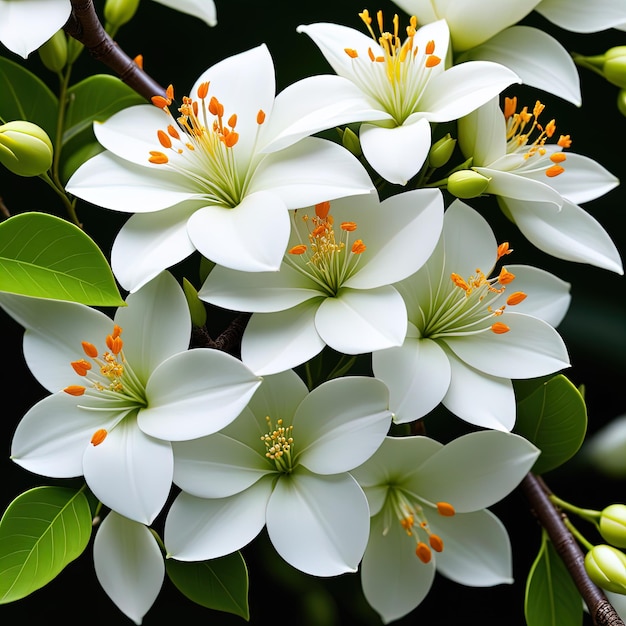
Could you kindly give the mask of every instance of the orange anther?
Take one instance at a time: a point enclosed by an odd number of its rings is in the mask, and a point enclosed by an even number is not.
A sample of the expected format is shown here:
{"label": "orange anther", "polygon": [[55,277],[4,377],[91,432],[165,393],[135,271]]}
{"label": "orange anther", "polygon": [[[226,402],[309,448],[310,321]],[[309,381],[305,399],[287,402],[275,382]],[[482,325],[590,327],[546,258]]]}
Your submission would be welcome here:
{"label": "orange anther", "polygon": [[514,115],[517,107],[517,97],[509,98],[505,96],[504,113],[505,119],[507,119],[513,115]]}
{"label": "orange anther", "polygon": [[108,335],[106,338],[106,344],[113,354],[119,354],[123,346],[123,340],[118,336]]}
{"label": "orange anther", "polygon": [[550,160],[554,163],[560,163],[564,162],[567,158],[567,155],[563,152],[555,152],[550,156]]}
{"label": "orange anther", "polygon": [[503,285],[509,284],[515,279],[515,275],[504,268],[502,268],[498,277],[498,282]]}
{"label": "orange anther", "polygon": [[94,358],[98,356],[98,351],[96,347],[92,344],[88,342],[84,341],[81,344],[86,355],[90,357],[90,358]]}
{"label": "orange anther", "polygon": [[441,62],[440,58],[434,55],[429,55],[431,56],[428,56],[425,63],[425,67],[428,68],[432,68],[436,66]]}
{"label": "orange anther", "polygon": [[519,291],[512,294],[508,297],[506,302],[508,306],[513,306],[518,304],[525,300],[527,296],[524,292]]}
{"label": "orange anther", "polygon": [[136,55],[133,60],[136,65],[141,69],[143,69],[143,55],[139,54],[140,55]]}
{"label": "orange anther", "polygon": [[197,91],[197,94],[200,99],[205,99],[208,94],[209,88],[209,84],[211,84],[207,81],[200,84]]}
{"label": "orange anther", "polygon": [[469,286],[465,280],[459,275],[455,273],[452,273],[450,277],[454,284],[465,291],[469,291]]}
{"label": "orange anther", "polygon": [[429,538],[429,541],[431,548],[437,552],[442,552],[444,547],[443,541],[439,536],[435,534],[431,534]]}
{"label": "orange anther", "polygon": [[349,57],[354,59],[358,57],[358,52],[355,50],[351,48],[345,48],[344,50]]}
{"label": "orange anther", "polygon": [[361,239],[357,239],[353,244],[351,249],[352,253],[356,254],[360,254],[364,252],[366,250],[366,246]]}
{"label": "orange anther", "polygon": [[434,53],[435,47],[435,41],[433,40],[429,40],[426,45],[425,52],[427,55],[431,55]]}
{"label": "orange anther", "polygon": [[418,542],[417,546],[415,551],[418,558],[424,563],[429,563],[432,557],[432,553],[428,545],[423,542]]}
{"label": "orange anther", "polygon": [[86,390],[84,386],[75,385],[71,385],[67,387],[63,389],[63,391],[68,394],[76,397],[81,396],[85,393],[85,389]]}
{"label": "orange anther", "polygon": [[232,114],[228,120],[228,126],[232,129],[234,129],[237,123],[237,116],[236,114]]}
{"label": "orange anther", "polygon": [[499,322],[495,322],[491,327],[492,332],[496,334],[504,334],[510,331],[510,329],[506,324]]}
{"label": "orange anther", "polygon": [[511,249],[508,242],[504,242],[498,246],[497,251],[497,259],[499,260],[500,258],[513,252],[513,249]]}
{"label": "orange anther", "polygon": [[148,160],[150,163],[157,164],[164,164],[168,163],[168,157],[164,153],[156,151],[150,151],[150,156]]}
{"label": "orange anther", "polygon": [[169,100],[160,95],[156,95],[151,98],[152,103],[156,106],[161,109],[165,109],[171,104],[171,100]]}
{"label": "orange anther", "polygon": [[564,148],[568,148],[571,147],[572,141],[570,135],[561,135],[558,141],[557,140],[557,145]]}
{"label": "orange anther", "polygon": [[545,170],[546,176],[551,177],[549,178],[555,177],[559,175],[565,171],[563,167],[559,165],[554,165]]}
{"label": "orange anther", "polygon": [[158,130],[157,133],[158,138],[160,143],[164,148],[168,149],[172,147],[172,144],[170,136],[165,132],[161,130]]}
{"label": "orange anther", "polygon": [[75,372],[80,376],[85,376],[92,367],[90,363],[83,359],[81,359],[70,363]]}
{"label": "orange anther", "polygon": [[316,216],[321,219],[325,219],[329,213],[330,207],[330,201],[325,201],[315,205],[315,210]]}
{"label": "orange anther", "polygon": [[172,125],[168,125],[167,130],[168,134],[175,139],[180,139],[180,135],[176,128]]}
{"label": "orange anther", "polygon": [[357,229],[357,224],[354,222],[342,222],[340,226],[341,229],[345,231],[351,232]]}
{"label": "orange anther", "polygon": [[102,443],[105,439],[108,433],[106,429],[98,429],[93,435],[91,439],[91,444],[95,446],[96,446]]}
{"label": "orange anther", "polygon": [[169,99],[170,103],[174,98],[174,89],[172,84],[169,84],[166,90],[166,95],[167,99]]}
{"label": "orange anther", "polygon": [[257,120],[256,120],[258,125],[262,125],[264,123],[266,116],[265,112],[263,110],[259,110],[259,111],[257,114]]}
{"label": "orange anther", "polygon": [[290,249],[287,253],[294,255],[300,255],[307,251],[307,246],[304,244],[298,244]]}
{"label": "orange anther", "polygon": [[448,517],[454,516],[456,512],[453,506],[446,502],[440,502],[436,503],[437,511],[441,516]]}

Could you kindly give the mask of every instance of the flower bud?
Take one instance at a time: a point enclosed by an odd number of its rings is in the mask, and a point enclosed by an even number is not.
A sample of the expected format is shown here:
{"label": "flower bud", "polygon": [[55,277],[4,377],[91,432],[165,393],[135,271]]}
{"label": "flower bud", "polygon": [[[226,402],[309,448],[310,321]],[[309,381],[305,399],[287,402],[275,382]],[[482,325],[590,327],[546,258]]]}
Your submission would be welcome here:
{"label": "flower bud", "polygon": [[489,185],[490,179],[472,170],[460,170],[452,174],[448,177],[447,186],[448,191],[457,198],[466,199],[477,197],[484,193]]}
{"label": "flower bud", "polygon": [[356,134],[351,128],[347,127],[343,131],[341,135],[342,145],[356,157],[360,157],[362,153],[359,137]]}
{"label": "flower bud", "polygon": [[66,65],[68,58],[68,51],[67,38],[63,30],[59,30],[47,41],[38,49],[38,53],[44,66],[51,71],[57,73],[61,71]]}
{"label": "flower bud", "polygon": [[432,145],[428,157],[429,165],[433,168],[438,168],[443,166],[448,162],[452,155],[456,146],[457,140],[452,138],[449,133]]}
{"label": "flower bud", "polygon": [[107,25],[107,31],[111,27],[115,30],[127,23],[133,18],[139,5],[139,0],[107,0],[104,7],[104,15]]}
{"label": "flower bud", "polygon": [[53,146],[46,132],[34,123],[19,120],[0,125],[0,162],[8,169],[15,174],[26,177],[41,175],[51,167],[53,156]]}
{"label": "flower bud", "polygon": [[611,546],[602,544],[594,546],[586,555],[584,562],[586,571],[589,577],[598,587],[615,593],[626,594],[626,555],[622,552]]}
{"label": "flower bud", "polygon": [[622,89],[618,92],[617,103],[617,107],[622,115],[626,116],[626,89]]}
{"label": "flower bud", "polygon": [[605,55],[605,61],[603,67],[603,71],[604,75],[608,81],[622,89],[626,88],[626,46],[617,46],[607,51]]}
{"label": "flower bud", "polygon": [[626,505],[622,504],[614,504],[605,508],[601,513],[599,523],[600,533],[605,540],[614,546],[622,548],[626,547]]}

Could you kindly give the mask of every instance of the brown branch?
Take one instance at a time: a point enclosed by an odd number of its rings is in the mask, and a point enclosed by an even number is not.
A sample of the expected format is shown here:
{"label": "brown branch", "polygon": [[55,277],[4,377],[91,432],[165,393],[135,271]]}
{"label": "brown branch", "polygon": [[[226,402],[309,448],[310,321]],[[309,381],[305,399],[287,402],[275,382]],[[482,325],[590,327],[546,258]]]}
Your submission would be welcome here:
{"label": "brown branch", "polygon": [[532,507],[534,513],[546,531],[556,550],[568,570],[588,609],[595,626],[624,626],[624,623],[606,597],[602,590],[595,585],[589,578],[584,567],[584,554],[573,536],[564,524],[564,514],[556,508],[549,498],[551,492],[540,477],[530,473],[521,482],[521,487]]}
{"label": "brown branch", "polygon": [[165,95],[165,89],[141,69],[138,64],[124,52],[120,48],[105,31],[95,11],[92,0],[71,0],[72,10],[70,17],[64,27],[65,32],[84,45],[93,57],[107,66],[117,74],[121,80],[127,84],[139,94],[149,100],[156,95]]}

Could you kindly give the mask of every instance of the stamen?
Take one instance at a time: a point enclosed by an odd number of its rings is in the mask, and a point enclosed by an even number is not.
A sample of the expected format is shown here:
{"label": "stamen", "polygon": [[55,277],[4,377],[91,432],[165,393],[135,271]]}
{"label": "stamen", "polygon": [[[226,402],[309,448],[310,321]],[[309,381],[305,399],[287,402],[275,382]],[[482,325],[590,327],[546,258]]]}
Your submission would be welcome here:
{"label": "stamen", "polygon": [[437,511],[441,516],[448,517],[455,516],[456,512],[453,506],[446,502],[436,502]]}
{"label": "stamen", "polygon": [[515,279],[515,275],[504,268],[502,268],[498,277],[498,282],[503,285],[509,284]]}
{"label": "stamen", "polygon": [[508,297],[505,303],[510,306],[513,306],[518,304],[525,300],[528,295],[523,292],[519,291],[515,292]]}
{"label": "stamen", "polygon": [[358,239],[354,241],[354,242],[351,249],[352,253],[356,254],[360,254],[364,252],[366,250],[366,246],[361,239]]}
{"label": "stamen", "polygon": [[551,177],[549,178],[555,177],[559,175],[565,171],[563,167],[559,165],[554,165],[550,167],[545,171],[546,176]]}
{"label": "stamen", "polygon": [[437,552],[442,552],[444,548],[444,544],[442,539],[436,534],[431,534],[429,537],[429,541],[431,548]]}
{"label": "stamen", "polygon": [[197,91],[198,98],[202,100],[206,98],[208,94],[210,82],[208,81],[200,84]]}
{"label": "stamen", "polygon": [[287,253],[295,255],[300,255],[306,252],[307,248],[308,247],[304,244],[298,244],[290,249]]}
{"label": "stamen", "polygon": [[351,48],[345,48],[344,50],[349,57],[354,59],[358,57],[358,52],[355,50]]}
{"label": "stamen", "polygon": [[80,376],[85,376],[92,367],[90,363],[83,359],[76,361],[70,363],[75,372]]}
{"label": "stamen", "polygon": [[94,358],[98,356],[98,351],[96,347],[92,344],[88,342],[85,341],[81,343],[81,344],[86,355],[90,357],[90,358]]}
{"label": "stamen", "polygon": [[357,229],[357,224],[354,222],[342,222],[340,226],[341,229],[345,231],[351,232]]}
{"label": "stamen", "polygon": [[164,153],[156,151],[150,151],[150,156],[148,161],[154,164],[159,164],[159,165],[168,163],[169,159]]}
{"label": "stamen", "polygon": [[63,389],[64,392],[70,395],[78,397],[78,396],[82,396],[85,392],[86,388],[83,386],[75,385],[71,385]]}
{"label": "stamen", "polygon": [[500,258],[513,252],[513,249],[510,248],[508,242],[504,242],[498,246],[497,253],[497,260],[500,260]]}
{"label": "stamen", "polygon": [[108,433],[107,430],[103,429],[98,429],[93,435],[91,439],[91,445],[96,446],[102,443],[105,439]]}
{"label": "stamen", "polygon": [[495,322],[491,327],[492,332],[496,334],[502,334],[506,333],[510,331],[510,328],[505,324],[501,322]]}
{"label": "stamen", "polygon": [[424,563],[429,563],[432,557],[432,553],[428,545],[423,542],[418,542],[417,546],[415,551],[418,558]]}

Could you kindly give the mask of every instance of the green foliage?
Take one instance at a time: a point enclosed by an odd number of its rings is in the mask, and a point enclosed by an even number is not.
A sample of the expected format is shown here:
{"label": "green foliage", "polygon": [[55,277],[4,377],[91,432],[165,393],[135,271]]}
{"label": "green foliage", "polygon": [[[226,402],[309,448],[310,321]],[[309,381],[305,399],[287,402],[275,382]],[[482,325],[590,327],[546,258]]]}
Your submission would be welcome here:
{"label": "green foliage", "polygon": [[81,490],[47,486],[35,488],[21,494],[9,506],[0,521],[0,604],[8,603],[22,598],[45,585],[56,577],[64,567],[79,556],[85,549],[90,539],[92,528],[92,518],[87,499]]}
{"label": "green foliage", "polygon": [[182,286],[186,297],[190,312],[193,325],[196,326],[201,327],[205,325],[207,317],[206,310],[202,301],[198,297],[198,292],[189,280],[185,278],[183,278]]}
{"label": "green foliage", "polygon": [[541,453],[531,471],[541,474],[560,466],[572,457],[578,450],[582,444],[586,433],[587,423],[586,405],[581,394],[571,382],[563,375],[558,375],[551,378],[538,379],[516,383],[517,405],[517,417],[515,431],[528,439],[540,449]]}
{"label": "green foliage", "polygon": [[199,562],[184,562],[173,559],[166,559],[166,570],[169,577],[177,588],[187,597],[199,605],[216,610],[236,614],[249,621],[248,590],[248,574],[245,562],[240,553],[236,552],[221,558]]}
{"label": "green foliage", "polygon": [[0,56],[0,118],[6,122],[14,120],[24,120],[29,121],[43,128],[50,137],[54,138],[57,125],[56,113],[58,108],[58,100],[49,88],[37,77],[23,67],[5,58]]}
{"label": "green foliage", "polygon": [[543,530],[540,550],[530,570],[526,585],[525,612],[527,626],[581,626],[583,622],[583,607],[580,595],[567,569],[559,557],[546,532]]}
{"label": "green foliage", "polygon": [[0,291],[36,297],[73,301],[90,305],[111,306],[124,306],[108,263],[98,246],[78,227],[60,218],[43,213],[33,212],[15,215],[0,224]]}

